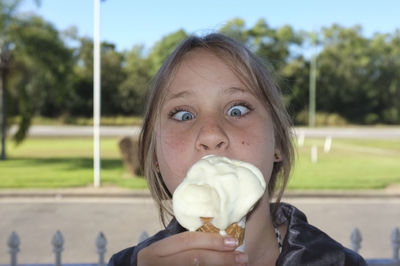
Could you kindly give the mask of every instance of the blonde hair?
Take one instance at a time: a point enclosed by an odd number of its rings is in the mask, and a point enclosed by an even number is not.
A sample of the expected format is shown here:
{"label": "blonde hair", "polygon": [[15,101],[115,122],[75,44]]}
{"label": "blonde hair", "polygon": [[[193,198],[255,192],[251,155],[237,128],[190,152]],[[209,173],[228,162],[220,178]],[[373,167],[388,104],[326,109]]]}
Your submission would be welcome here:
{"label": "blonde hair", "polygon": [[214,54],[224,61],[247,87],[253,90],[265,105],[271,116],[273,123],[276,147],[280,152],[281,161],[274,163],[271,177],[268,186],[268,191],[271,198],[278,185],[280,188],[277,194],[275,207],[278,206],[287,183],[294,160],[294,152],[291,135],[291,121],[281,100],[281,92],[266,65],[241,44],[226,36],[216,33],[202,37],[192,36],[183,41],[168,57],[155,76],[151,87],[142,129],[139,140],[139,161],[149,186],[150,191],[158,206],[161,220],[165,227],[167,215],[173,216],[172,209],[169,200],[173,197],[168,190],[157,167],[155,125],[159,118],[160,112],[168,86],[174,77],[174,73],[186,54],[197,49],[203,49]]}

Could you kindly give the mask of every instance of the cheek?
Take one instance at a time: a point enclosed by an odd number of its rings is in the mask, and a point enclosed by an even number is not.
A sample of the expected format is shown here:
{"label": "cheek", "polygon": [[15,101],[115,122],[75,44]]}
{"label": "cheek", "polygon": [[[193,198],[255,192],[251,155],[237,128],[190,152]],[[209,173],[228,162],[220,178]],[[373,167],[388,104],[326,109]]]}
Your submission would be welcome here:
{"label": "cheek", "polygon": [[183,179],[185,175],[188,168],[185,158],[187,158],[187,153],[185,149],[189,144],[186,138],[178,138],[173,134],[162,133],[159,137],[157,143],[158,143],[156,151],[158,161],[161,174],[163,178],[164,182],[171,193],[173,193],[175,189]]}
{"label": "cheek", "polygon": [[170,132],[166,131],[160,135],[160,140],[159,138],[161,156],[166,160],[176,159],[177,160],[180,158],[186,153],[189,146],[190,145],[189,138],[186,134],[177,134],[173,132],[169,133]]}
{"label": "cheek", "polygon": [[258,167],[262,172],[267,183],[269,182],[273,167],[274,161],[274,148],[275,144],[274,142],[273,131],[268,127],[263,127],[265,128],[260,128],[249,131],[245,134],[240,136],[238,151],[238,158],[251,163]]}

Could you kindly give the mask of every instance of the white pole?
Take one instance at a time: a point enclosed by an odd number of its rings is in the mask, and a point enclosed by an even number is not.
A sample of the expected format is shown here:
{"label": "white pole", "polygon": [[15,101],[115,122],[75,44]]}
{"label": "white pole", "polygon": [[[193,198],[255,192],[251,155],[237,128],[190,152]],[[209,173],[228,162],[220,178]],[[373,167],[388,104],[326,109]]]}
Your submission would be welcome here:
{"label": "white pole", "polygon": [[100,74],[101,70],[100,69],[100,0],[94,0],[94,51],[93,55],[94,61],[94,78],[93,82],[94,86],[93,101],[93,122],[94,144],[94,187],[100,187],[100,83],[101,85]]}
{"label": "white pole", "polygon": [[318,159],[318,151],[317,146],[313,145],[311,148],[311,159],[312,163],[317,163]]}
{"label": "white pole", "polygon": [[301,133],[298,138],[298,145],[299,147],[303,147],[304,145],[305,138],[305,134],[303,133]]}
{"label": "white pole", "polygon": [[324,145],[324,152],[326,153],[330,152],[332,144],[332,138],[333,137],[329,136],[327,137],[326,137]]}

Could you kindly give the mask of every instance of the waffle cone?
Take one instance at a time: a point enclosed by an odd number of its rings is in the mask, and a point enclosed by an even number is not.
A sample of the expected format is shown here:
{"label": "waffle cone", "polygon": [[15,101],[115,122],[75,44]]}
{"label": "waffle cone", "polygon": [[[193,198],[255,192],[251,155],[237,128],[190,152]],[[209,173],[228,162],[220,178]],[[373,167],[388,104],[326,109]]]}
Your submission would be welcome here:
{"label": "waffle cone", "polygon": [[[241,227],[238,223],[232,223],[232,224],[228,226],[225,230],[226,234],[238,239],[238,246],[240,246],[243,244],[245,228]],[[211,222],[213,218],[208,218],[202,217],[200,218],[203,224],[197,231],[201,232],[214,233],[219,233],[220,231],[221,230],[214,226]]]}

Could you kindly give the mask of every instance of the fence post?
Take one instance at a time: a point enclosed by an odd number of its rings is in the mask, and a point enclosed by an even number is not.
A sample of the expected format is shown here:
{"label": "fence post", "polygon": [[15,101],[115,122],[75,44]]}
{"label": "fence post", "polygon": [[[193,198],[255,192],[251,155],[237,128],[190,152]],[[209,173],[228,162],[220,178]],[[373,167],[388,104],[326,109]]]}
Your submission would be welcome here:
{"label": "fence post", "polygon": [[358,252],[358,251],[361,247],[361,243],[362,239],[360,231],[359,232],[358,228],[354,228],[351,234],[350,238],[351,242],[350,244],[353,251]]}
{"label": "fence post", "polygon": [[312,145],[311,150],[311,162],[313,163],[317,163],[318,159],[318,149],[316,145]]}
{"label": "fence post", "polygon": [[391,239],[393,251],[393,259],[395,260],[399,260],[399,256],[400,242],[400,233],[398,228],[397,227],[392,231],[391,235]]}
{"label": "fence post", "polygon": [[10,266],[16,266],[17,264],[17,254],[19,251],[20,239],[18,235],[14,230],[9,237],[7,243],[9,248],[10,258]]}
{"label": "fence post", "polygon": [[332,138],[331,136],[327,136],[325,140],[324,147],[324,152],[326,153],[330,152],[332,144]]}
{"label": "fence post", "polygon": [[303,147],[304,145],[305,138],[305,134],[303,133],[301,133],[298,138],[298,145],[299,147]]}
{"label": "fence post", "polygon": [[99,261],[98,265],[100,266],[104,266],[105,264],[104,258],[106,250],[107,241],[103,233],[101,232],[97,235],[96,242],[97,252],[99,256]]}
{"label": "fence post", "polygon": [[55,254],[55,266],[61,266],[61,254],[63,250],[64,240],[62,235],[60,231],[58,230],[57,230],[52,239],[53,251]]}

